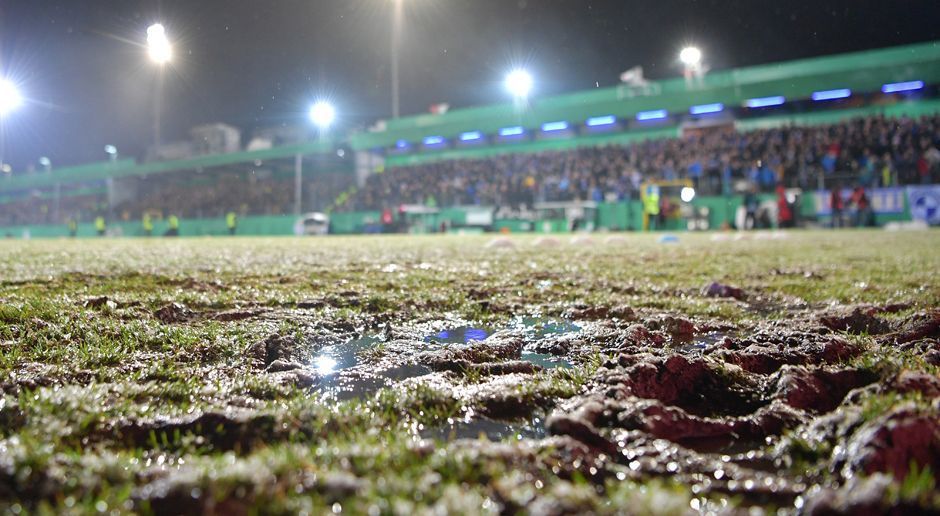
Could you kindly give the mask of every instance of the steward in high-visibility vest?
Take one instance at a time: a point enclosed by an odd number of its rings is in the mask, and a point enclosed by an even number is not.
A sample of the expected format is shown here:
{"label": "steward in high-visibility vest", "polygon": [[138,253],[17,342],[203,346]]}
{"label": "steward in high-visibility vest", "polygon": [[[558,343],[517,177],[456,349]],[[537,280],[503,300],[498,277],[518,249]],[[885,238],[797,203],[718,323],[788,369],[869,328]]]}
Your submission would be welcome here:
{"label": "steward in high-visibility vest", "polygon": [[78,223],[75,219],[70,217],[67,221],[67,225],[70,238],[75,238],[77,234],[78,227]]}
{"label": "steward in high-visibility vest", "polygon": [[164,236],[179,236],[179,220],[177,216],[173,215],[169,215],[167,219],[168,229]]}
{"label": "steward in high-visibility vest", "polygon": [[95,220],[94,225],[98,236],[105,236],[106,232],[107,226],[104,216],[98,216]]}
{"label": "steward in high-visibility vest", "polygon": [[230,235],[235,235],[237,228],[237,216],[235,212],[229,212],[226,216],[226,225]]}
{"label": "steward in high-visibility vest", "polygon": [[144,232],[147,237],[151,236],[153,231],[153,224],[152,219],[149,213],[144,213],[142,217],[142,225]]}
{"label": "steward in high-visibility vest", "polygon": [[643,203],[644,215],[647,222],[647,229],[652,230],[658,228],[658,220],[660,212],[660,203],[659,186],[651,185],[646,187],[642,200]]}

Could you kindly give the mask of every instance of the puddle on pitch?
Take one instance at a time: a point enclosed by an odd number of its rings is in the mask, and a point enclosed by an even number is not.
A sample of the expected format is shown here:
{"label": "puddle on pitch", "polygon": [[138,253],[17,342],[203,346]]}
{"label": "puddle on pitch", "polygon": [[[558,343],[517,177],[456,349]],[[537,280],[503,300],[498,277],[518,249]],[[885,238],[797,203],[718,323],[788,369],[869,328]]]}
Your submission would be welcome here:
{"label": "puddle on pitch", "polygon": [[520,359],[542,367],[546,369],[562,368],[569,369],[574,366],[567,360],[561,357],[545,353],[541,353],[529,351],[523,351],[521,355]]}
{"label": "puddle on pitch", "polygon": [[459,439],[474,439],[485,438],[490,441],[518,440],[527,439],[543,439],[547,434],[544,423],[544,417],[536,416],[526,421],[520,422],[508,422],[483,418],[462,420],[450,420],[444,425],[424,429],[419,432],[422,438],[449,441]]}
{"label": "puddle on pitch", "polygon": [[425,338],[426,342],[442,344],[466,344],[472,341],[483,341],[494,332],[486,329],[463,326],[438,332]]}
{"label": "puddle on pitch", "polygon": [[396,382],[411,378],[427,375],[431,373],[430,369],[420,364],[408,363],[390,366],[383,369],[380,365],[360,369],[362,354],[375,348],[382,340],[377,337],[365,337],[337,345],[324,347],[314,358],[312,364],[321,378],[317,390],[325,396],[338,401],[343,401],[370,396],[383,388],[390,387]]}
{"label": "puddle on pitch", "polygon": [[705,349],[723,340],[729,333],[716,331],[698,335],[689,340],[684,341],[678,340],[674,341],[675,348],[681,353],[688,354],[692,354],[703,353]]}
{"label": "puddle on pitch", "polygon": [[376,347],[381,340],[377,337],[365,337],[363,338],[351,340],[345,343],[325,347],[313,358],[313,365],[318,374],[325,376],[359,365],[360,360],[359,355]]}
{"label": "puddle on pitch", "polygon": [[536,317],[516,317],[510,323],[510,328],[524,331],[533,338],[540,339],[558,335],[580,332],[581,327],[567,320],[558,318]]}
{"label": "puddle on pitch", "polygon": [[[548,369],[557,368],[571,368],[572,364],[564,358],[545,353],[540,353],[532,350],[532,344],[537,341],[559,335],[579,332],[581,328],[569,321],[563,319],[536,317],[516,317],[509,323],[509,329],[524,331],[528,341],[521,355],[521,359]],[[426,337],[425,342],[444,344],[466,344],[472,341],[483,341],[495,332],[488,329],[465,326],[447,329]]]}
{"label": "puddle on pitch", "polygon": [[[344,343],[324,347],[313,357],[312,366],[321,378],[317,391],[338,401],[367,397],[400,381],[430,374],[431,369],[421,364],[409,363],[388,366],[383,369],[381,365],[365,365],[361,356],[383,344],[380,337],[357,338]],[[525,331],[528,340],[532,342],[558,335],[578,332],[581,328],[566,320],[535,317],[519,317],[510,322],[509,329]],[[491,329],[466,326],[446,329],[425,337],[425,343],[463,345],[475,341],[483,341],[495,332]],[[485,420],[465,422],[458,422],[453,429],[461,435],[483,432],[488,436],[497,437],[503,433],[507,435],[518,430],[528,436],[531,432],[524,426]],[[572,364],[562,357],[532,351],[528,343],[521,354],[521,359],[548,369],[559,368],[571,368]]]}

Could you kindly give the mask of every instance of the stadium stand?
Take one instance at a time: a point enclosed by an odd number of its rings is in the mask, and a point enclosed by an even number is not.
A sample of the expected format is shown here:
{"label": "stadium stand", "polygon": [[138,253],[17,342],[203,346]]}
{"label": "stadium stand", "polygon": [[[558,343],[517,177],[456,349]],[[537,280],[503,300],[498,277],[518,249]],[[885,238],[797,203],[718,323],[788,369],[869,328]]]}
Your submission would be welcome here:
{"label": "stadium stand", "polygon": [[[430,204],[435,206],[478,205],[530,208],[535,202],[586,200],[601,202],[635,199],[641,183],[646,180],[691,179],[704,194],[720,194],[737,181],[748,180],[769,193],[778,183],[806,189],[817,187],[819,178],[868,187],[939,182],[940,174],[940,116],[895,119],[879,116],[854,119],[838,124],[815,127],[791,127],[745,132],[712,132],[684,138],[650,140],[630,145],[616,145],[526,154],[508,154],[481,159],[444,160],[421,165],[397,167],[369,177],[365,186],[349,197],[339,210],[377,210],[405,204]],[[146,180],[137,198],[118,204],[114,213],[123,220],[138,220],[144,212],[175,214],[184,218],[219,217],[232,210],[242,215],[280,215],[290,213],[293,201],[293,179],[282,175],[221,171],[193,179],[192,174],[172,173]],[[53,223],[49,201],[31,199],[0,205],[0,224]],[[64,197],[61,214],[87,221],[108,208],[104,192],[96,194]],[[319,193],[321,200],[336,199],[342,184],[320,177],[306,185],[306,190]]]}
{"label": "stadium stand", "polygon": [[478,160],[456,160],[393,168],[385,173],[371,176],[365,185],[341,208],[351,210],[375,210],[404,204],[526,206],[542,201],[591,200],[601,202],[636,198],[641,182],[648,179],[668,180],[689,179],[705,194],[720,194],[734,182],[744,180],[759,185],[762,191],[771,192],[778,183],[806,189],[817,186],[820,178],[868,187],[940,182],[940,116],[895,119],[879,116],[855,119],[837,124],[815,127],[792,127],[746,132],[716,132],[684,138],[653,140],[625,146],[588,147],[568,151],[502,155]]}

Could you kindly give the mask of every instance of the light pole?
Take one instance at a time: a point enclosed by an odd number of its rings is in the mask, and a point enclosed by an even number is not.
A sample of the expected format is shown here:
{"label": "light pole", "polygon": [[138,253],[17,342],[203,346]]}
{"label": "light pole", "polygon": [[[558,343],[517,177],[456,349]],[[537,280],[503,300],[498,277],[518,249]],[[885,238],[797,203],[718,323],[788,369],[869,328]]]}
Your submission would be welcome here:
{"label": "light pole", "polygon": [[[336,119],[336,109],[332,104],[324,100],[320,100],[313,104],[309,111],[309,118],[318,127],[318,140],[322,142],[329,128]],[[303,186],[303,156],[298,153],[295,157],[295,205],[294,209],[295,215],[299,216],[302,212]]]}
{"label": "light pole", "polygon": [[109,157],[109,161],[112,163],[116,162],[118,154],[117,149],[114,145],[109,145],[104,146],[104,151]]}
{"label": "light pole", "polygon": [[161,122],[162,110],[161,108],[165,69],[165,65],[172,59],[172,47],[166,35],[165,27],[161,24],[157,23],[148,27],[147,32],[147,43],[148,55],[152,62],[158,65],[153,117],[154,148],[159,147],[161,140]]}
{"label": "light pole", "polygon": [[399,68],[401,37],[403,21],[403,0],[393,0],[393,14],[391,44],[391,73],[392,105],[392,115],[393,119],[397,119],[400,115],[400,91]]}
{"label": "light pole", "polygon": [[679,54],[679,60],[684,64],[684,75],[687,85],[691,85],[695,81],[701,81],[704,71],[702,60],[703,55],[700,49],[694,46],[689,46],[682,49]]}
{"label": "light pole", "polygon": [[7,174],[12,172],[11,168],[4,162],[5,140],[5,120],[8,114],[9,114],[21,106],[23,102],[23,98],[17,87],[12,81],[5,79],[0,79],[0,170]]}

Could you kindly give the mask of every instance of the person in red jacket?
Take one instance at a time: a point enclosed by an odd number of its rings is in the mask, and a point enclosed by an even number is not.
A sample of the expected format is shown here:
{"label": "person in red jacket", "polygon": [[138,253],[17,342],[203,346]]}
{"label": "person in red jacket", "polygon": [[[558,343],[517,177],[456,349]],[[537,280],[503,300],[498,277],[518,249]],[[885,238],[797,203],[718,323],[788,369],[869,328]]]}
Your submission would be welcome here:
{"label": "person in red jacket", "polygon": [[778,228],[788,228],[793,227],[793,221],[794,221],[792,208],[787,200],[784,186],[781,184],[776,187],[777,199],[777,212]]}
{"label": "person in red jacket", "polygon": [[857,186],[853,191],[851,198],[851,202],[854,209],[854,222],[856,227],[870,226],[874,226],[874,219],[870,201],[867,196],[865,190],[862,186]]}

